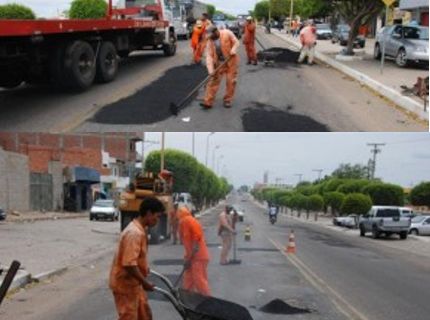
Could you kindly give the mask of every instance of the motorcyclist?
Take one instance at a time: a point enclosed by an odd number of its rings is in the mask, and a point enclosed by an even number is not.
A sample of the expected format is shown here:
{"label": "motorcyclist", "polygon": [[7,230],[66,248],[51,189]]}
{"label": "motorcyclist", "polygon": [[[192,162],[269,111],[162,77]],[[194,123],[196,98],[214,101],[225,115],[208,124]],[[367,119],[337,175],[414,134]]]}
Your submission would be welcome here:
{"label": "motorcyclist", "polygon": [[276,207],[272,205],[271,207],[270,205],[269,212],[269,220],[275,219],[273,220],[276,221],[277,219],[277,215],[278,211]]}

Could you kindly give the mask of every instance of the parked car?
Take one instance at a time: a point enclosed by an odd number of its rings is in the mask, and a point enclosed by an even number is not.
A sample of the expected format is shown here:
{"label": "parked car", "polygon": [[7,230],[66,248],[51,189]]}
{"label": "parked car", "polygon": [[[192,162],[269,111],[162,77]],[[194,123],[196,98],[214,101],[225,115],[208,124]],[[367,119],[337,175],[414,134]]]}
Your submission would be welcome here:
{"label": "parked car", "polygon": [[0,220],[5,220],[7,215],[5,210],[3,210],[0,206]]}
{"label": "parked car", "polygon": [[102,219],[106,220],[108,219],[112,221],[117,220],[118,220],[119,216],[119,210],[115,204],[115,200],[109,200],[101,199],[96,201],[93,205],[90,210],[90,214],[89,219],[92,220],[97,220]]}
{"label": "parked car", "polygon": [[330,24],[316,24],[316,31],[317,39],[331,39],[333,35],[332,31],[329,25]]}
{"label": "parked car", "polygon": [[381,233],[388,237],[394,234],[399,234],[401,239],[406,239],[408,235],[411,222],[409,218],[403,217],[401,215],[401,211],[399,207],[391,206],[372,206],[371,210],[365,215],[361,217],[359,222],[360,236],[364,237],[367,232],[371,232],[374,239],[380,238]]}
{"label": "parked car", "polygon": [[241,39],[242,35],[242,29],[240,26],[238,21],[227,21],[226,24],[227,28],[234,33],[237,38],[240,39]]}
{"label": "parked car", "polygon": [[401,212],[401,216],[406,217],[410,219],[414,218],[416,215],[413,210],[413,209],[406,207],[402,207],[400,208]]}
{"label": "parked car", "polygon": [[374,59],[380,59],[382,55],[383,47],[385,44],[385,55],[394,58],[396,63],[399,67],[407,67],[411,62],[428,65],[429,59],[429,27],[395,25],[393,26],[383,28],[381,32],[377,34],[374,49]]}
{"label": "parked car", "polygon": [[333,224],[337,226],[341,226],[349,228],[356,228],[358,224],[358,222],[359,216],[355,214],[352,214],[345,217],[335,217],[333,220]]}
{"label": "parked car", "polygon": [[411,221],[411,225],[409,231],[410,234],[419,235],[430,235],[430,215],[422,215],[414,217]]}
{"label": "parked car", "polygon": [[[338,42],[341,46],[346,46],[348,42],[349,37],[350,27],[349,25],[341,24],[342,25],[337,25],[333,33],[332,40],[333,44]],[[354,47],[357,48],[364,48],[365,46],[365,37],[361,35],[358,35],[354,40]]]}

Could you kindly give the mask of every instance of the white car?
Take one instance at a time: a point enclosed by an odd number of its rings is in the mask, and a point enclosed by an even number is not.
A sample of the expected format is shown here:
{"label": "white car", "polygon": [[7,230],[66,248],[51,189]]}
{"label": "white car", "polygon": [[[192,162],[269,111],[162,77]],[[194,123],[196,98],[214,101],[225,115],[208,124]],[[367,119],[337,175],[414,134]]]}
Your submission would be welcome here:
{"label": "white car", "polygon": [[244,220],[244,210],[242,208],[238,207],[234,207],[234,209],[237,213],[238,217],[238,221],[241,222],[245,221]]}
{"label": "white car", "polygon": [[333,224],[337,226],[341,226],[349,228],[356,228],[358,223],[358,219],[359,219],[358,215],[352,214],[345,217],[335,217],[333,220]]}
{"label": "white car", "polygon": [[430,235],[430,215],[420,215],[422,216],[417,216],[412,219],[411,221],[411,225],[409,231],[410,234],[419,235]]}
{"label": "white car", "polygon": [[175,195],[175,201],[178,205],[178,207],[185,206],[194,214],[197,214],[198,212],[198,211],[192,200],[190,193],[179,193]]}
{"label": "white car", "polygon": [[108,219],[112,221],[117,220],[118,220],[119,216],[119,211],[115,204],[115,200],[104,200],[100,199],[95,202],[91,208],[89,218],[91,220]]}

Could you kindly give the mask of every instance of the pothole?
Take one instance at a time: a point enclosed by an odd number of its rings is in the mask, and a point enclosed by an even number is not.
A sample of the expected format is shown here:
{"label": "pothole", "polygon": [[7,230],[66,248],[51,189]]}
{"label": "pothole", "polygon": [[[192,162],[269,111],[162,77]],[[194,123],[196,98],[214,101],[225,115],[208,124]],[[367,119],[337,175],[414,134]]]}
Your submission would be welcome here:
{"label": "pothole", "polygon": [[274,299],[265,305],[259,308],[259,311],[266,313],[275,314],[284,314],[289,315],[298,314],[311,313],[311,310],[306,308],[302,308],[291,305],[280,299]]}

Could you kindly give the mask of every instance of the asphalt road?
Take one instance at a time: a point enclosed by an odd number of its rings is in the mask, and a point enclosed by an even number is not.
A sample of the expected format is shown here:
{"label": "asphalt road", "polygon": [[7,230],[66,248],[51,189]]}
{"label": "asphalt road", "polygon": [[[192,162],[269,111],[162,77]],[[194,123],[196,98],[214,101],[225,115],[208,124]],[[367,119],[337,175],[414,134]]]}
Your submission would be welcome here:
{"label": "asphalt road", "polygon": [[[324,228],[281,216],[274,226],[269,224],[263,208],[250,201],[243,202],[237,196],[228,200],[245,209],[246,221],[239,226],[238,245],[238,258],[242,260],[241,265],[218,266],[219,241],[216,235],[216,221],[219,208],[202,219],[212,258],[209,268],[209,276],[213,295],[242,304],[249,309],[254,319],[370,319],[374,320],[385,319],[428,319],[429,312],[428,295],[430,263],[428,258],[383,246],[383,241],[365,241]],[[6,301],[0,309],[0,317],[6,319],[65,319],[115,319],[115,311],[111,295],[107,287],[107,277],[112,255],[107,254],[73,269],[61,276],[18,293]],[[180,272],[182,247],[166,244],[150,247],[151,268],[163,273],[174,279]],[[256,310],[270,301],[278,298],[293,306],[312,312],[293,315],[273,315]],[[170,304],[153,295],[150,301],[155,319],[180,319]],[[288,257],[283,253],[290,229],[296,232],[297,255]],[[252,242],[244,242],[243,233],[246,223],[252,227]]]}
{"label": "asphalt road", "polygon": [[[154,131],[346,131],[428,131],[427,126],[411,118],[368,90],[334,70],[323,65],[307,66],[290,65],[286,67],[245,66],[244,49],[241,48],[240,76],[233,110],[226,110],[221,106],[222,88],[214,109],[210,111],[201,110],[198,104],[203,92],[176,117],[172,116],[160,121],[149,122],[136,120],[135,124],[117,122],[118,112],[112,112],[112,118],[104,124],[92,121],[94,115],[106,106],[133,95],[161,77],[167,70],[189,63],[190,57],[188,42],[180,41],[178,53],[175,57],[163,58],[157,53],[137,54],[123,62],[119,75],[115,82],[105,85],[96,85],[85,93],[75,94],[56,91],[46,86],[26,86],[10,91],[0,91],[0,130],[67,132],[103,132],[139,130]],[[273,35],[260,34],[259,38],[265,47],[285,47],[286,43]],[[168,106],[164,101],[158,108],[153,108],[153,113],[164,112]],[[176,102],[186,95],[185,90],[182,95],[178,94],[172,102]],[[151,101],[158,98],[150,96]]]}

